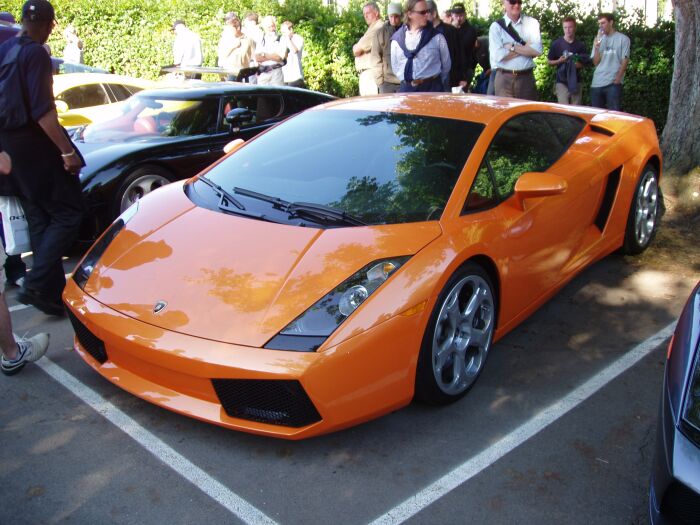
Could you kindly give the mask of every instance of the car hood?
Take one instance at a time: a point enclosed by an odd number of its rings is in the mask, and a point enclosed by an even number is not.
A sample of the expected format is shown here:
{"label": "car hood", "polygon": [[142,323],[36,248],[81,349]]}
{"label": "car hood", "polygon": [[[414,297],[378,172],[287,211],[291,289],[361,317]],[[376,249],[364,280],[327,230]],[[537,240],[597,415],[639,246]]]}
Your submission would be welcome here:
{"label": "car hood", "polygon": [[249,346],[260,347],[329,291],[370,262],[383,258],[414,254],[442,233],[437,221],[408,224],[339,228],[323,230],[265,222],[217,212],[194,206],[184,194],[181,183],[176,183],[151,194],[141,202],[139,211],[110,245],[95,268],[84,291],[104,304],[134,319],[165,329],[203,338]]}

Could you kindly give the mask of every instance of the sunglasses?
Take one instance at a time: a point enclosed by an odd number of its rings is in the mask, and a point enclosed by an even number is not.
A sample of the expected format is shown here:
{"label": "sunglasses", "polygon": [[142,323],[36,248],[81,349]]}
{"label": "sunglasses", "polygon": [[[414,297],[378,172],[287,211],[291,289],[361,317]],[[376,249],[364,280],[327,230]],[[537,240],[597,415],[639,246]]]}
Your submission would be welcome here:
{"label": "sunglasses", "polygon": [[431,12],[430,10],[413,10],[412,12],[417,14],[425,16]]}
{"label": "sunglasses", "polygon": [[522,4],[522,0],[508,0],[508,1],[511,5],[515,5],[517,4],[521,5]]}

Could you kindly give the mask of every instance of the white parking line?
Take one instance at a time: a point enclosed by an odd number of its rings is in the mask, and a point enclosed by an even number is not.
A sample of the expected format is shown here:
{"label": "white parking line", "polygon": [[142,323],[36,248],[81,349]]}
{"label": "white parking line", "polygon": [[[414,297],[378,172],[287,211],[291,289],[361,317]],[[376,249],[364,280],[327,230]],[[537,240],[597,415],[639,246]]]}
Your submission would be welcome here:
{"label": "white parking line", "polygon": [[382,525],[402,523],[481,472],[520,445],[563,416],[648,355],[673,333],[675,321],[625,354],[570,393],[552,404],[494,444],[468,460],[373,521],[370,525]]}
{"label": "white parking line", "polygon": [[11,307],[9,307],[9,311],[12,312],[13,312],[32,307],[29,305],[19,304]]}
{"label": "white parking line", "polygon": [[95,391],[83,384],[48,358],[45,358],[35,363],[54,379],[146,449],[150,453],[206,494],[219,503],[245,523],[250,524],[277,524],[272,519],[212,477],[162,441],[156,436],[138,424],[135,420],[107,401]]}

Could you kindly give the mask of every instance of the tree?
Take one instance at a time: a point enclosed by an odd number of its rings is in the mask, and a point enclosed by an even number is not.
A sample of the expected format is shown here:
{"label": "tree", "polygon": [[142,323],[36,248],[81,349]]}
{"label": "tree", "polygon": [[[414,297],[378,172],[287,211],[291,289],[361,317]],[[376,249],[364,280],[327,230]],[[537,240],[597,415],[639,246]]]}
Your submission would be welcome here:
{"label": "tree", "polygon": [[675,59],[667,121],[662,136],[662,147],[665,167],[676,172],[685,173],[700,165],[700,2],[696,0],[673,0],[675,23]]}

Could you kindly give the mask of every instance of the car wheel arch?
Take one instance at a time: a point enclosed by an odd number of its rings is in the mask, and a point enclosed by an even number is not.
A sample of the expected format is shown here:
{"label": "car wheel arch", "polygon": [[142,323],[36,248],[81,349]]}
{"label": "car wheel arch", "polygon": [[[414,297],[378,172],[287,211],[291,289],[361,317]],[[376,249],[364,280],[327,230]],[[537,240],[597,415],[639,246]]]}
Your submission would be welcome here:
{"label": "car wheel arch", "polygon": [[172,183],[181,177],[171,169],[162,163],[157,161],[146,161],[134,164],[124,169],[118,179],[117,190],[114,196],[112,208],[117,217],[123,210],[120,209],[124,195],[134,181],[137,180],[140,174],[145,175],[151,172],[156,176],[161,177]]}

